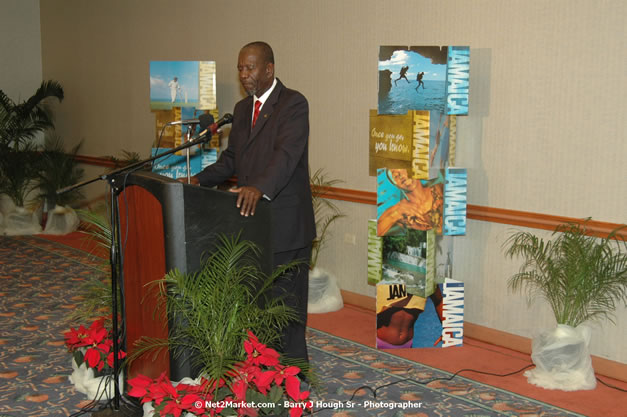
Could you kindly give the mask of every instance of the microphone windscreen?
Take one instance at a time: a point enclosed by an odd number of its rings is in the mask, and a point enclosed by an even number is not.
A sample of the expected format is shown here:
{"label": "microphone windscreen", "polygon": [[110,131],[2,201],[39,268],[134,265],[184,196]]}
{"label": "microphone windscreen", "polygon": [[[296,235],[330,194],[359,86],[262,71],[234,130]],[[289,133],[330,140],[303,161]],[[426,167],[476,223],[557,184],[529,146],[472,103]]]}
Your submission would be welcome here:
{"label": "microphone windscreen", "polygon": [[214,123],[214,117],[210,114],[206,113],[199,115],[199,123],[200,129],[201,131],[207,129],[208,127]]}

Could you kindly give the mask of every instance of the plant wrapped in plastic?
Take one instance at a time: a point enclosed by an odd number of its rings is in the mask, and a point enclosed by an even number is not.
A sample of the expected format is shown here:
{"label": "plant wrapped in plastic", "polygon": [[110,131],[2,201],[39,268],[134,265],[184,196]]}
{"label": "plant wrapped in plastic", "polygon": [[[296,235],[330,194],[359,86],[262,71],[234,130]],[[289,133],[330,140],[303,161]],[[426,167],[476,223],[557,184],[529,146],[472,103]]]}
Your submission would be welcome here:
{"label": "plant wrapped in plastic", "polygon": [[545,331],[533,338],[532,349],[532,359],[536,367],[524,373],[530,383],[546,388],[569,391],[595,388],[596,382],[589,352],[590,330],[584,323],[590,320],[606,318],[612,322],[616,304],[627,301],[627,249],[625,242],[617,239],[617,232],[625,226],[617,228],[603,239],[588,235],[586,228],[587,221],[582,224],[569,223],[558,226],[553,234],[557,238],[547,242],[528,232],[519,232],[511,235],[506,242],[506,256],[522,256],[524,260],[519,272],[510,278],[509,287],[514,290],[526,290],[529,302],[538,296],[545,298],[549,302],[557,322],[557,328]]}
{"label": "plant wrapped in plastic", "polygon": [[170,329],[169,339],[143,337],[136,342],[131,360],[148,351],[154,351],[157,355],[161,349],[168,348],[176,356],[182,355],[185,350],[192,349],[191,364],[205,378],[214,383],[224,379],[235,370],[235,365],[246,357],[244,342],[250,329],[262,343],[275,347],[280,339],[280,329],[296,317],[292,309],[284,305],[282,298],[271,298],[269,291],[274,280],[288,269],[298,266],[288,265],[277,268],[270,276],[266,276],[259,270],[256,260],[261,252],[251,241],[241,241],[238,236],[221,236],[214,251],[204,260],[199,271],[185,274],[174,269],[163,278],[152,283],[159,293],[160,308],[165,307],[170,318],[176,322],[187,324]]}
{"label": "plant wrapped in plastic", "polygon": [[506,249],[505,254],[510,257],[521,256],[524,260],[519,272],[510,278],[508,285],[513,291],[526,290],[529,303],[538,296],[545,298],[549,303],[558,324],[564,324],[575,327],[589,320],[605,318],[614,323],[613,317],[617,302],[627,304],[627,243],[617,238],[617,232],[627,226],[621,226],[602,239],[588,235],[585,224],[566,223],[558,226],[553,234],[556,238],[547,242],[528,232],[518,232],[511,235],[505,243]]}

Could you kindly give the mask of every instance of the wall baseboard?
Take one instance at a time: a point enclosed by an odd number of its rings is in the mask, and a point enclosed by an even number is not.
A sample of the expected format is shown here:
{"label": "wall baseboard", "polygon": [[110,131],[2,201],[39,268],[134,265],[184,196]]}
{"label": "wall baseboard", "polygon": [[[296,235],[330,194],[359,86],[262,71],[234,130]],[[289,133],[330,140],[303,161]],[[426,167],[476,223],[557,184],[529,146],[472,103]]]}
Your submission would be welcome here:
{"label": "wall baseboard", "polygon": [[[499,330],[468,322],[464,322],[464,335],[470,338],[491,344],[527,354],[531,354],[531,339]],[[622,363],[592,355],[591,354],[592,364],[596,374],[627,382],[627,364]],[[375,309],[375,298],[348,291],[340,290],[345,304],[349,304],[374,313]]]}

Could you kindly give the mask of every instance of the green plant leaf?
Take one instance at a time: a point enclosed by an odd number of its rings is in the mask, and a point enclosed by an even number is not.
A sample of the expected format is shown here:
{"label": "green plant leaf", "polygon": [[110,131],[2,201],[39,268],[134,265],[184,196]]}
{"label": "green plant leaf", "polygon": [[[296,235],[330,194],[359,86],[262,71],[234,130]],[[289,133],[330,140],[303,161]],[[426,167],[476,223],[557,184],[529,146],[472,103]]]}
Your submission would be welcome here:
{"label": "green plant leaf", "polygon": [[627,305],[627,246],[624,240],[616,239],[617,232],[627,226],[623,225],[612,231],[608,237],[602,239],[587,234],[586,226],[588,219],[583,224],[575,223],[567,223],[559,225],[553,234],[553,240],[546,241],[528,232],[513,232],[504,243],[505,255],[510,258],[521,257],[523,262],[518,273],[513,275],[507,283],[511,291],[522,291],[526,293],[528,302],[540,297],[546,299],[552,310],[558,324],[565,324],[575,327],[589,320],[597,320],[606,319],[613,323],[616,306],[619,302]]}

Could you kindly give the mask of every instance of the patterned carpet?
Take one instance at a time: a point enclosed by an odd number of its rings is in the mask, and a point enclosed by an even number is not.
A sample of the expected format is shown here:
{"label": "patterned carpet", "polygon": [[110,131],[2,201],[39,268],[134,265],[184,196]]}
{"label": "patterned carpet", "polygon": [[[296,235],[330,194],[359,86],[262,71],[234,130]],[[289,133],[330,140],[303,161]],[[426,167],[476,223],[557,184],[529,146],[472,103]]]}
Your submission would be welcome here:
{"label": "patterned carpet", "polygon": [[[0,416],[70,416],[88,403],[83,395],[76,392],[67,377],[71,373],[70,356],[64,346],[62,333],[71,325],[64,318],[77,299],[75,287],[90,275],[102,273],[102,259],[93,257],[84,252],[36,237],[0,237]],[[316,417],[365,417],[372,416],[399,417],[456,416],[460,417],[519,416],[567,417],[580,415],[458,376],[450,381],[432,380],[436,378],[449,378],[450,374],[309,328],[308,343],[312,361],[322,382],[320,391],[313,395]],[[422,386],[421,381],[433,381]]]}

